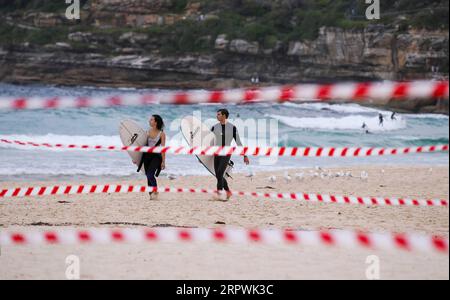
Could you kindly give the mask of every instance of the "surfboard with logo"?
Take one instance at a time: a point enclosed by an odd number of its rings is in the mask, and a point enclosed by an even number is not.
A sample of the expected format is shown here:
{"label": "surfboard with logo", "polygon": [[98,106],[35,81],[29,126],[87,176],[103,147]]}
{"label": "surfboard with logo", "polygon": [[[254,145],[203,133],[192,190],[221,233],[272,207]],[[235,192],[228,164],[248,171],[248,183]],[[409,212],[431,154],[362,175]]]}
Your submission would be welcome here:
{"label": "surfboard with logo", "polygon": [[[186,141],[190,147],[206,147],[215,145],[215,137],[214,133],[212,133],[210,128],[198,119],[192,116],[188,116],[183,118],[181,122],[180,129]],[[197,158],[202,165],[215,177],[214,162],[214,156],[208,156],[196,155]],[[225,172],[228,177],[232,177],[228,174],[231,174],[232,166],[231,164]]]}
{"label": "surfboard with logo", "polygon": [[[148,141],[147,132],[140,126],[135,122],[131,120],[124,120],[120,122],[119,130],[119,134],[122,142],[124,146],[146,146]],[[143,153],[137,152],[128,151],[129,156],[130,156],[133,163],[137,165],[140,163]]]}

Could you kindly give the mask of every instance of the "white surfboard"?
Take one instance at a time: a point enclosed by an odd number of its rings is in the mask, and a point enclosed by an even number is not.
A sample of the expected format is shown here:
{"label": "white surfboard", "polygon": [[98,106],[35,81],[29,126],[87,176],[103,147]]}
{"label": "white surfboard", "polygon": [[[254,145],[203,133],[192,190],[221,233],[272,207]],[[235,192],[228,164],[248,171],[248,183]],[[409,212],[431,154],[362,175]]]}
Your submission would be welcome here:
{"label": "white surfboard", "polygon": [[[120,122],[119,131],[120,137],[122,142],[124,146],[146,146],[148,142],[147,132],[143,129],[135,122],[131,120],[125,120]],[[134,152],[128,151],[128,155],[129,154],[133,163],[137,165],[140,163],[143,153],[139,152]],[[143,172],[143,167],[142,170]]]}
{"label": "white surfboard", "polygon": [[[206,147],[215,145],[215,135],[211,131],[209,127],[196,118],[192,116],[188,116],[183,118],[181,122],[180,129],[185,139],[190,147]],[[214,162],[214,156],[207,156],[197,155],[196,157],[203,166],[215,177]],[[228,177],[232,177],[228,174],[231,174],[232,166],[229,166],[225,172]]]}

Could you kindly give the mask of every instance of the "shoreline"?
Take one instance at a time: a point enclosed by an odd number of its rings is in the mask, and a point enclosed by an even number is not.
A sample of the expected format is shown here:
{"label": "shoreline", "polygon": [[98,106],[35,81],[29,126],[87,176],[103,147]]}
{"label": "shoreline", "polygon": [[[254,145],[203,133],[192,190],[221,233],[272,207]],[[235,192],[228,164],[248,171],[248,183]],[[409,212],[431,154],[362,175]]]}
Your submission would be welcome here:
{"label": "shoreline", "polygon": [[[0,175],[0,186],[9,185],[14,183],[18,183],[22,184],[26,182],[34,183],[38,182],[42,184],[49,183],[72,182],[89,182],[96,183],[96,178],[100,178],[100,182],[133,182],[145,179],[144,173],[136,174],[124,176],[108,175],[95,176],[79,175],[22,175]],[[374,164],[369,163],[360,165],[354,164],[348,165],[343,162],[340,164],[338,163],[328,166],[317,164],[321,169],[338,171],[345,169],[364,169],[379,168],[383,169],[396,168],[443,168],[448,167],[448,163],[421,163],[411,164],[407,162],[399,162],[386,164],[385,162]],[[288,167],[283,167],[264,172],[255,171],[256,174],[265,174],[268,176],[275,173],[285,172],[289,172],[293,173],[305,171],[314,170],[315,167],[307,166],[301,167],[292,166]],[[167,172],[169,173],[162,172],[159,179],[168,179],[169,176],[175,176],[178,178],[191,178],[200,177],[207,178],[211,176],[205,169],[204,174],[182,174]],[[232,170],[234,175],[246,175],[250,172],[247,170]],[[21,177],[13,181],[13,177]],[[42,179],[37,177],[44,177]]]}

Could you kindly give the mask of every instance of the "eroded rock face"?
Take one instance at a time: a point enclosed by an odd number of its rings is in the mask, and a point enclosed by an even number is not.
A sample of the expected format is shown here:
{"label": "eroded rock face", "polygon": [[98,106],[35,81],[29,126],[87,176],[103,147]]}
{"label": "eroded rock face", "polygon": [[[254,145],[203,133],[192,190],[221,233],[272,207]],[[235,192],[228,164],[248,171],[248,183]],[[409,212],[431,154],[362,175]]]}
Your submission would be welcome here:
{"label": "eroded rock face", "polygon": [[100,12],[110,12],[119,13],[124,12],[130,14],[153,14],[161,12],[165,9],[170,8],[173,4],[173,0],[90,0],[90,8],[93,13]]}
{"label": "eroded rock face", "polygon": [[[249,79],[257,73],[262,81],[262,85],[283,83],[295,83],[304,80],[321,80],[314,77],[319,71],[312,67],[302,69],[295,66],[289,61],[280,61],[275,64],[268,59],[258,58],[245,54],[246,59],[239,58],[235,55],[224,52],[208,55],[166,55],[141,53],[138,48],[119,48],[119,52],[114,56],[109,55],[86,53],[72,53],[66,49],[67,45],[56,45],[45,49],[30,49],[26,47],[14,49],[0,49],[0,60],[2,64],[0,71],[0,80],[8,82],[23,83],[47,83],[65,85],[92,85],[118,87],[134,87],[147,88],[151,87],[184,89],[189,88],[213,89],[218,88],[232,88],[251,85]],[[387,103],[386,107],[399,111],[448,113],[448,101],[433,99],[413,101],[392,101]],[[329,71],[329,76],[347,73],[336,68],[321,69],[322,75]],[[349,71],[349,76],[354,73]]]}
{"label": "eroded rock face", "polygon": [[146,43],[148,40],[148,35],[146,34],[140,33],[129,32],[122,34],[119,38],[119,42],[129,44],[133,44]]}
{"label": "eroded rock face", "polygon": [[364,30],[346,30],[338,28],[322,28],[318,40],[306,42],[290,42],[287,55],[298,58],[301,63],[308,63],[316,65],[350,68],[357,74],[379,79],[392,80],[411,79],[418,78],[444,67],[448,62],[448,32],[420,32],[400,33],[382,28],[375,30],[371,28]]}
{"label": "eroded rock face", "polygon": [[67,36],[70,41],[82,43],[88,43],[91,41],[92,35],[91,33],[85,32],[73,32],[75,33],[71,33]]}
{"label": "eroded rock face", "polygon": [[245,40],[239,39],[235,39],[237,40],[232,40],[229,46],[229,51],[241,54],[248,54],[257,55],[259,52],[259,46],[258,42],[249,42]]}
{"label": "eroded rock face", "polygon": [[43,13],[39,12],[39,13],[35,12],[37,13],[30,13],[25,16],[24,19],[29,21],[33,26],[40,28],[49,28],[63,24],[65,21],[63,16],[58,14],[50,13]]}
{"label": "eroded rock face", "polygon": [[220,50],[226,50],[229,44],[229,42],[226,35],[224,34],[222,34],[218,36],[215,42],[215,49]]}
{"label": "eroded rock face", "polygon": [[[434,78],[448,66],[448,32],[421,32],[399,33],[392,30],[379,29],[355,30],[345,30],[337,28],[322,28],[319,36],[315,41],[290,42],[286,49],[277,44],[274,49],[264,49],[256,42],[237,39],[229,41],[226,35],[219,35],[215,41],[215,45],[210,54],[190,54],[200,60],[205,57],[214,57],[209,68],[216,70],[214,73],[208,72],[215,76],[247,80],[258,73],[262,81],[283,83],[305,81],[354,79],[352,80],[393,80]],[[140,54],[150,57],[169,57],[166,67],[172,71],[180,67],[180,63],[187,54],[167,55],[161,52],[162,42],[146,34],[128,31],[115,38],[107,34],[84,32],[76,32],[68,34],[68,41],[85,44],[86,48],[75,52],[89,54],[91,48],[98,48],[98,52],[107,51],[108,57],[123,54]],[[52,51],[55,47],[47,47],[33,52],[40,52]],[[19,53],[24,50],[16,48],[9,54]],[[70,45],[64,44],[67,53],[71,51]],[[180,69],[178,74],[186,74],[185,70]],[[58,62],[59,54],[52,53]],[[194,69],[201,70],[200,66]]]}
{"label": "eroded rock face", "polygon": [[[175,3],[171,0],[91,0],[87,8],[90,13],[90,21],[95,25],[100,27],[117,26],[122,26],[143,27],[155,25],[168,25],[173,24],[182,17],[179,15],[169,14],[168,11]],[[191,11],[195,11],[195,6],[189,10]]]}
{"label": "eroded rock face", "polygon": [[304,0],[256,0],[255,2],[260,5],[264,7],[272,9],[275,8],[280,8],[280,7],[292,9],[300,7],[303,4]]}

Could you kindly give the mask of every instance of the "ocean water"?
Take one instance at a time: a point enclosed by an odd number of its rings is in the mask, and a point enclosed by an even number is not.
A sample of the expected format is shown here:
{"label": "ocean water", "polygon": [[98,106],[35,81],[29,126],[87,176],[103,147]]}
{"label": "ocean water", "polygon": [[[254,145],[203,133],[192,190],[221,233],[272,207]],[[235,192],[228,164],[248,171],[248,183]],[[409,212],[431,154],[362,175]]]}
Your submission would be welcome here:
{"label": "ocean water", "polygon": [[[118,133],[119,122],[124,119],[132,119],[141,124],[143,128],[148,128],[148,119],[153,114],[159,114],[165,119],[168,145],[186,145],[179,131],[180,119],[188,115],[194,115],[209,125],[214,125],[216,109],[224,107],[231,111],[230,119],[238,128],[244,143],[249,146],[337,146],[406,147],[449,143],[449,120],[447,116],[426,114],[419,115],[407,114],[397,114],[397,121],[390,120],[390,112],[351,104],[306,103],[302,104],[286,103],[282,104],[223,105],[191,105],[187,106],[165,105],[156,105],[144,107],[91,108],[77,109],[21,111],[0,111],[0,139],[69,144],[110,145],[121,145]],[[0,143],[0,181],[19,181],[88,178],[142,178],[143,174],[138,174],[127,153],[123,152],[100,152],[47,150],[31,147],[12,146]],[[364,158],[251,158],[251,167],[244,166],[241,157],[233,157],[236,164],[235,172],[255,172],[295,168],[328,167],[381,164],[404,165],[448,165],[448,153],[426,154]],[[83,87],[24,86],[0,84],[0,96],[81,96],[112,95],[128,93],[144,93],[152,90],[120,89]],[[166,163],[167,169],[161,175],[209,175],[193,156],[169,156]],[[378,126],[378,115],[380,111],[386,118],[384,126]],[[366,135],[361,128],[364,122],[372,133]]]}

